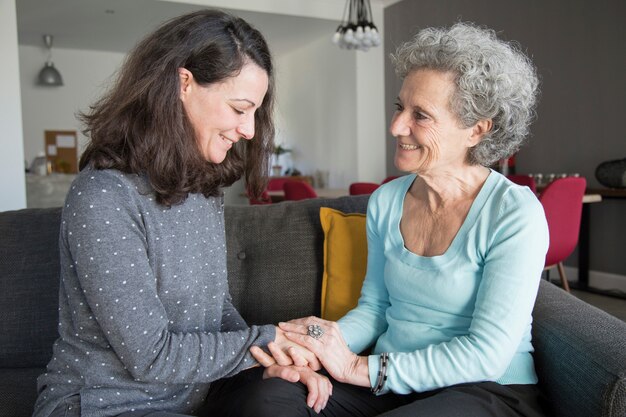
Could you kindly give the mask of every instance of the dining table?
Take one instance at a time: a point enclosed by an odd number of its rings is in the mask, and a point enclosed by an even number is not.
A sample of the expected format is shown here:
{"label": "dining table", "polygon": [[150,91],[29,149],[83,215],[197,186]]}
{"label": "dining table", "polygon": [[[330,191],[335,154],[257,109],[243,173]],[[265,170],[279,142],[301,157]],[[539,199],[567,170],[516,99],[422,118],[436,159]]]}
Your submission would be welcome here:
{"label": "dining table", "polygon": [[[588,291],[592,290],[589,285],[590,255],[589,256],[590,240],[590,232],[591,228],[590,221],[590,216],[591,204],[583,204],[579,241],[578,250],[579,248],[578,261],[578,282],[574,284],[573,288]],[[583,199],[583,203],[595,203],[600,202],[606,199],[626,199],[626,189],[606,188],[587,188]],[[598,290],[593,290],[595,292],[603,292]]]}

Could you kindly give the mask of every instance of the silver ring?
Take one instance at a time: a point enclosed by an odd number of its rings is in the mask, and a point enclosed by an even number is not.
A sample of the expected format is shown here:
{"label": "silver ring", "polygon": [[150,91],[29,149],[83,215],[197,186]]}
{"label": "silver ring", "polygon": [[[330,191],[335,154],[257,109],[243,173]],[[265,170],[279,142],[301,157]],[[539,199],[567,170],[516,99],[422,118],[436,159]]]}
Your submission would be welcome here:
{"label": "silver ring", "polygon": [[309,325],[307,329],[308,330],[307,332],[308,336],[309,336],[315,339],[318,339],[322,337],[324,333],[324,330],[318,325]]}

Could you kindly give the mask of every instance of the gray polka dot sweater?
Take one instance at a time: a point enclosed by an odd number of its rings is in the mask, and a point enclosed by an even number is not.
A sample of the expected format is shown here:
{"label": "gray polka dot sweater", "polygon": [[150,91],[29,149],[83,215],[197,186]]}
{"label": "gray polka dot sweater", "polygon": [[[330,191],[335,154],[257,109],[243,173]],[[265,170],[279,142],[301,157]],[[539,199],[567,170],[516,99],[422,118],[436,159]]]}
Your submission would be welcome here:
{"label": "gray polka dot sweater", "polygon": [[46,373],[38,378],[39,396],[35,409],[35,417],[47,416],[64,397],[80,394],[82,416],[114,416],[129,410],[158,409],[193,414],[204,401],[211,381],[233,375],[255,364],[247,349],[252,345],[265,345],[276,336],[272,325],[248,327],[231,303],[227,281],[223,207],[223,199],[191,194],[182,204],[167,208],[156,203],[153,193],[145,178],[112,170],[85,169],[78,175],[69,192],[63,211],[60,238],[61,279],[59,317],[59,339],[54,343],[53,354]]}

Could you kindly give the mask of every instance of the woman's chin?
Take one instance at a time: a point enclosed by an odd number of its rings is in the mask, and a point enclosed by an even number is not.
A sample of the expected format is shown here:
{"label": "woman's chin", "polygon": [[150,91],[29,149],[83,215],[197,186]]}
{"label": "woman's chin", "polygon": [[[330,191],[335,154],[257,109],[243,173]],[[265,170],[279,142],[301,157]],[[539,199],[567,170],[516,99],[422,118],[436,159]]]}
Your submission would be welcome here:
{"label": "woman's chin", "polygon": [[213,163],[214,164],[220,164],[226,159],[227,153],[228,152],[224,152],[224,153],[217,154],[213,153],[214,154],[205,155],[205,159],[209,162]]}
{"label": "woman's chin", "polygon": [[413,161],[409,161],[398,159],[397,158],[394,162],[395,167],[401,172],[412,173],[418,173],[424,170],[424,164],[419,162]]}

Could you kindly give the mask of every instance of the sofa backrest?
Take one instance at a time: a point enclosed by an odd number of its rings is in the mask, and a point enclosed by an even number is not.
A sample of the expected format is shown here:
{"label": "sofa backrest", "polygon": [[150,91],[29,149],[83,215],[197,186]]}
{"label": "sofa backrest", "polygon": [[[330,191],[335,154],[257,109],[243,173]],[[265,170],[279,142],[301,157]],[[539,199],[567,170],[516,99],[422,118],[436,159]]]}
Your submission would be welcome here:
{"label": "sofa backrest", "polygon": [[230,206],[225,209],[228,255],[228,269],[230,289],[234,304],[249,324],[266,324],[294,318],[320,314],[320,294],[323,270],[323,234],[319,217],[319,208],[323,206],[337,209],[347,213],[365,213],[369,196],[358,196],[333,199],[314,199],[259,206]]}
{"label": "sofa backrest", "polygon": [[52,345],[57,336],[59,272],[59,257],[58,242],[61,208],[51,209],[28,209],[0,213],[0,368],[23,368],[44,366],[48,361],[52,352]]}

